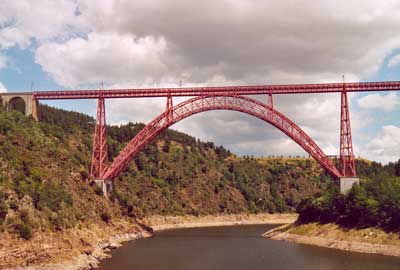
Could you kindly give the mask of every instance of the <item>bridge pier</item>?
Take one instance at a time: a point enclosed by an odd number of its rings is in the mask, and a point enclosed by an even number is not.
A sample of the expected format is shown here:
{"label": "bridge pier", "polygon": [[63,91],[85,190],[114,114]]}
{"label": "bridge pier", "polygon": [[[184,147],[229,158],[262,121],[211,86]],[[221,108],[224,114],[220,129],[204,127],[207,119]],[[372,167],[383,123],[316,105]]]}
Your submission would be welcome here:
{"label": "bridge pier", "polygon": [[340,185],[340,191],[342,194],[346,194],[353,186],[353,185],[357,184],[358,186],[359,182],[359,178],[355,177],[342,177],[339,179]]}
{"label": "bridge pier", "polygon": [[95,183],[102,189],[103,193],[106,197],[108,196],[109,192],[113,190],[113,185],[112,180],[100,179],[94,179]]}

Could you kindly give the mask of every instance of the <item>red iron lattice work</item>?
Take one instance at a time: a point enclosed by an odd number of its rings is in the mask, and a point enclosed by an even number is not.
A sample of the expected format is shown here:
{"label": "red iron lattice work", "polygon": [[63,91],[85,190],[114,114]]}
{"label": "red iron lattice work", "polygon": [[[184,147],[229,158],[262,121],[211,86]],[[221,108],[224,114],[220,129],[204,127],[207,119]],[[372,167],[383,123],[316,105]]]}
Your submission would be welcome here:
{"label": "red iron lattice work", "polygon": [[352,140],[350,121],[349,107],[347,95],[344,87],[341,96],[341,115],[340,138],[340,167],[341,173],[343,177],[356,177],[355,163]]}
{"label": "red iron lattice work", "polygon": [[[132,89],[118,89],[96,90],[40,91],[33,92],[33,96],[35,100],[72,99],[91,99],[103,97],[104,98],[123,98],[156,97],[165,97],[169,96],[176,97],[182,97],[205,96],[214,95],[218,96],[223,95],[264,95],[314,93],[331,93],[335,92],[340,93],[343,89],[343,83],[328,83],[326,84],[303,84],[281,85],[264,85],[242,86],[206,87],[158,88],[140,89],[142,88]],[[376,91],[400,91],[400,81],[394,81],[392,82],[367,82],[345,83],[346,91],[351,92]]]}
{"label": "red iron lattice work", "polygon": [[105,105],[105,99],[99,97],[97,107],[97,113],[95,129],[93,140],[93,149],[91,166],[90,173],[91,178],[98,179],[105,179],[103,177],[104,173],[107,168],[107,153],[106,130]]}
{"label": "red iron lattice work", "polygon": [[[387,81],[382,82],[331,83],[321,84],[256,85],[246,86],[157,88],[140,89],[140,88],[98,90],[37,91],[29,94],[34,101],[43,100],[66,99],[98,99],[98,106],[97,119],[93,144],[93,154],[90,175],[95,178],[106,179],[112,179],[123,169],[134,155],[163,130],[184,118],[203,111],[223,109],[239,111],[253,115],[277,127],[301,146],[312,156],[334,177],[355,177],[356,175],[350,123],[349,106],[346,92],[385,91],[400,91],[400,81]],[[340,161],[340,171],[336,168],[317,145],[301,129],[282,114],[274,110],[272,96],[286,94],[306,94],[308,93],[341,93]],[[110,167],[106,167],[107,157],[105,116],[104,105],[104,98],[142,98],[145,97],[167,97],[166,111],[146,126],[126,147],[114,161]],[[268,95],[267,105],[245,97],[252,95]],[[173,97],[195,97],[173,107],[172,101]]]}
{"label": "red iron lattice work", "polygon": [[168,95],[170,96],[167,96],[166,110],[166,114],[167,120],[168,122],[172,121],[173,117],[173,107],[172,96]]}
{"label": "red iron lattice work", "polygon": [[[185,101],[169,109],[160,115],[143,128],[127,145],[114,160],[112,164],[107,169],[103,175],[103,179],[112,179],[118,175],[127,165],[133,157],[159,134],[173,124],[190,116],[201,112],[213,110],[234,110],[252,115],[271,124],[279,129],[291,138],[320,163],[323,168],[327,170],[328,173],[337,178],[342,176],[332,162],[312,139],[298,126],[281,113],[277,111],[271,106],[266,105],[256,100],[242,96],[204,96],[202,97],[196,97]],[[172,105],[172,100],[166,103]]]}

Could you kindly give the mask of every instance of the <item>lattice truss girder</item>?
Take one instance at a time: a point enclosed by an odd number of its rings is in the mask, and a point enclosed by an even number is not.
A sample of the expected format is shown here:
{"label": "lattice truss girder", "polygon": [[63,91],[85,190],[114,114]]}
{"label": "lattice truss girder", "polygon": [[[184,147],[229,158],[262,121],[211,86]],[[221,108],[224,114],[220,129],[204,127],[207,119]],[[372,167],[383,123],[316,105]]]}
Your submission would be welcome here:
{"label": "lattice truss girder", "polygon": [[347,92],[382,91],[400,91],[400,81],[393,81],[391,82],[361,82],[353,83],[305,84],[279,85],[233,86],[217,87],[192,87],[170,88],[129,89],[86,90],[50,91],[39,91],[33,92],[33,98],[36,100],[70,99],[107,98],[122,98],[145,97],[166,97],[170,96],[175,97],[212,96],[210,95],[265,95],[288,94],[311,93],[330,93],[335,92],[339,93],[343,91],[343,85]]}

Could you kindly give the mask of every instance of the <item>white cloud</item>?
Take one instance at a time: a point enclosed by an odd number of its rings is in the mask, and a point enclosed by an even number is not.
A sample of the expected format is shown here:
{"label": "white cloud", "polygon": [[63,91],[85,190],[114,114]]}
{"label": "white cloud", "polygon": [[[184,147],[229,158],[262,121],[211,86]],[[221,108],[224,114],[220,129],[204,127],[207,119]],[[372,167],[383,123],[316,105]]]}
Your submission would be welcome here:
{"label": "white cloud", "polygon": [[400,147],[400,127],[392,125],[388,125],[382,127],[380,134],[376,137],[372,139],[369,143],[367,143],[361,153],[362,156],[370,159],[380,161],[384,163],[396,161],[399,159]]}
{"label": "white cloud", "polygon": [[75,86],[83,84],[88,84],[99,83],[103,81],[107,83],[113,83],[134,81],[140,83],[152,83],[154,79],[162,77],[167,71],[167,67],[165,62],[165,52],[167,48],[167,42],[162,38],[155,38],[151,36],[140,38],[127,34],[122,34],[114,33],[92,33],[88,35],[87,39],[81,38],[74,38],[65,43],[57,43],[53,42],[45,43],[38,47],[36,54],[35,61],[41,65],[45,71],[49,73],[55,81],[61,85],[68,86]]}
{"label": "white cloud", "polygon": [[[179,0],[163,1],[159,0],[139,1],[120,0],[120,1],[79,1],[81,14],[96,32],[117,31],[121,33],[129,33],[136,36],[163,36],[171,46],[169,54],[173,56],[178,67],[170,70],[171,74],[180,74],[183,69],[187,71],[189,79],[194,82],[203,82],[212,74],[219,74],[231,79],[240,79],[250,83],[260,83],[274,73],[285,73],[289,75],[298,74],[303,76],[331,74],[333,78],[339,78],[342,73],[359,77],[376,71],[390,51],[400,45],[400,39],[397,34],[400,29],[400,5],[398,1],[390,0],[376,2],[372,1],[353,0],[340,3],[336,1],[322,1],[315,3],[304,1],[283,1],[267,2],[238,0],[234,1],[203,1],[194,5],[189,1]],[[150,19],[156,14],[157,20]]]}
{"label": "white cloud", "polygon": [[394,56],[389,60],[388,65],[389,68],[394,67],[400,64],[400,54],[398,54]]}
{"label": "white cloud", "polygon": [[[87,84],[86,76],[75,76],[81,72],[90,78],[98,77],[99,70],[109,74],[102,79],[111,83],[131,82],[132,84],[174,82],[182,78],[187,82],[201,84],[216,75],[224,77],[228,80],[241,81],[252,84],[294,81],[301,83],[307,79],[314,78],[318,81],[339,81],[342,73],[346,73],[348,80],[365,76],[374,72],[380,67],[386,55],[395,48],[400,46],[400,37],[396,34],[400,29],[400,2],[392,0],[378,2],[355,0],[339,3],[332,1],[324,1],[312,4],[307,1],[284,1],[271,3],[255,1],[203,1],[194,8],[192,2],[180,0],[172,0],[167,3],[161,0],[137,1],[119,0],[88,1],[80,0],[78,4],[81,19],[87,27],[93,31],[85,46],[85,52],[92,50],[91,55],[97,54],[99,60],[94,62],[92,58],[82,55],[81,61],[72,61],[68,58],[77,54],[76,48],[69,43],[80,39],[63,42],[56,47],[52,43],[44,45],[44,48],[60,49],[52,55],[65,54],[64,58],[73,68],[64,71],[66,77],[73,79],[77,85]],[[106,33],[115,33],[111,36],[118,41],[126,36],[136,39],[152,37],[156,40],[163,40],[168,45],[163,51],[163,63],[169,68],[161,72],[157,69],[149,71],[144,75],[140,74],[148,66],[143,63],[133,63],[129,61],[118,62],[119,69],[130,70],[132,65],[144,65],[138,75],[127,72],[116,73],[114,63],[108,66],[100,59],[109,59],[108,54],[125,55],[129,60],[131,51],[120,51],[118,46],[113,44],[101,51],[97,50],[98,44],[90,37],[111,35]],[[60,68],[52,64],[53,58],[42,58],[41,64],[54,78],[59,78]],[[66,86],[71,86],[63,80],[58,80]],[[43,54],[43,50],[38,50],[38,54]],[[156,14],[157,20],[152,19]]]}
{"label": "white cloud", "polygon": [[358,102],[359,107],[366,109],[380,109],[386,111],[390,111],[395,110],[399,103],[399,100],[397,94],[393,92],[391,92],[385,95],[375,94],[371,94],[366,96],[359,99]]}
{"label": "white cloud", "polygon": [[[60,85],[66,87],[81,87],[102,82],[113,87],[176,86],[181,79],[184,86],[335,82],[341,81],[341,75],[346,72],[346,81],[357,81],[375,72],[389,53],[400,46],[400,2],[396,0],[371,1],[353,0],[339,3],[335,1],[261,1],[251,0],[219,1],[149,0],[145,1],[111,0],[92,1],[88,0],[45,0],[29,1],[4,0],[0,4],[0,49],[16,46],[27,47],[35,40],[34,46],[35,61]],[[207,112],[193,117],[173,127],[206,140],[212,140],[235,150],[242,154],[277,154],[278,148],[284,153],[298,153],[302,150],[274,128],[246,115],[233,112]],[[299,95],[275,97],[275,106],[300,126],[329,154],[337,154],[339,143],[340,94],[324,95]],[[142,121],[147,122],[164,110],[165,100],[161,99],[107,100],[107,118],[110,123],[118,123]],[[390,111],[395,105],[390,95],[371,95],[360,100],[358,105],[370,108],[378,103]],[[353,135],[367,124],[363,113],[351,110]]]}
{"label": "white cloud", "polygon": [[0,82],[0,93],[4,93],[8,91],[7,90],[5,86]]}
{"label": "white cloud", "polygon": [[300,156],[307,156],[308,154],[298,145],[294,141],[289,138],[279,138],[273,139],[267,139],[259,141],[242,141],[232,144],[229,149],[236,153],[240,153],[246,155],[264,156],[269,155]]}
{"label": "white cloud", "polygon": [[153,98],[149,99],[113,99],[107,100],[106,108],[107,112],[107,122],[114,125],[125,124],[128,122],[138,122],[147,123],[157,116],[162,113],[165,108],[165,99],[160,99]]}
{"label": "white cloud", "polygon": [[33,1],[25,0],[1,0],[0,5],[0,49],[7,49],[18,45],[22,48],[28,47],[31,43],[33,39],[40,42],[50,39],[57,38],[64,39],[72,35],[77,31],[87,29],[80,16],[77,15],[77,2],[69,0],[37,0]]}

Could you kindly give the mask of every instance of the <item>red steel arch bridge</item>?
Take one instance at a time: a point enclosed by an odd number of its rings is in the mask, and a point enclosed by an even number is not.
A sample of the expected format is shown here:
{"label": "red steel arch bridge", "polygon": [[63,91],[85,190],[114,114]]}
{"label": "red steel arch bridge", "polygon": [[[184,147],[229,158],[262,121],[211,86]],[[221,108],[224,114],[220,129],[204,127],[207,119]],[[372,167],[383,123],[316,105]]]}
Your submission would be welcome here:
{"label": "red steel arch bridge", "polygon": [[[357,181],[351,131],[349,107],[347,92],[386,91],[400,91],[400,81],[385,82],[334,83],[320,84],[265,85],[255,86],[196,87],[166,88],[128,89],[93,90],[43,91],[22,94],[30,94],[34,105],[40,100],[75,99],[98,99],[96,123],[93,139],[93,148],[90,172],[91,178],[99,180],[103,183],[110,183],[125,168],[135,155],[163,131],[175,123],[192,115],[206,111],[215,110],[230,110],[242,112],[258,118],[276,127],[297,143],[311,156],[333,177],[340,180],[340,189],[343,191],[347,190]],[[273,95],[302,94],[310,94],[312,93],[340,93],[341,97],[340,138],[340,162],[338,168],[314,141],[296,124],[283,114],[275,109],[273,102]],[[166,97],[166,110],[149,123],[132,139],[112,162],[108,164],[106,137],[106,122],[105,99],[116,98],[145,98],[157,97]],[[188,99],[174,106],[173,97],[188,97]],[[264,104],[250,96],[266,96]],[[7,93],[9,99],[18,95],[18,93]]]}

